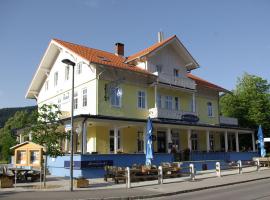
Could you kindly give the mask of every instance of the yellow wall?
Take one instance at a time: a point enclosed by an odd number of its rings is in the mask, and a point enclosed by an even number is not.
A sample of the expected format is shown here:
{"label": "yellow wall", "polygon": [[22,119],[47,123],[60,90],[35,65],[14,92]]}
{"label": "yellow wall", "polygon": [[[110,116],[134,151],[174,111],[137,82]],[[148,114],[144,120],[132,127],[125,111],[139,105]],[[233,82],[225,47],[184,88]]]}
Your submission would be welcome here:
{"label": "yellow wall", "polygon": [[180,137],[180,146],[181,150],[184,150],[188,148],[188,139],[187,130],[180,130],[180,135],[179,133]]}
{"label": "yellow wall", "polygon": [[[105,83],[108,81],[100,80],[98,82],[99,88],[98,93],[99,91],[98,100],[98,114],[101,115],[120,117],[134,118],[145,119],[148,117],[148,109],[154,107],[154,88],[152,87],[144,88],[136,85],[124,84],[119,85],[122,89],[123,93],[121,107],[119,108],[111,106],[110,101],[110,100],[105,101],[104,97],[105,95],[104,89],[105,87]],[[139,90],[143,90],[146,91],[147,106],[145,109],[141,109],[137,107],[137,94]]]}
{"label": "yellow wall", "polygon": [[121,140],[122,144],[123,152],[128,153],[132,153],[137,152],[137,135],[138,129],[133,127],[128,127],[130,128],[125,128],[120,130],[121,132]]}

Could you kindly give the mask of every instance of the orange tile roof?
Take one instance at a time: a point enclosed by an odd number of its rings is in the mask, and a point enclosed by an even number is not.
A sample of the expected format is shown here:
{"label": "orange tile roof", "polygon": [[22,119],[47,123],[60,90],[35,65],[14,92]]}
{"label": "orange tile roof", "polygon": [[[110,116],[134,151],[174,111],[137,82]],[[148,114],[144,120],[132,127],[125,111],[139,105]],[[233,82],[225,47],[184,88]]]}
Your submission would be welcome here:
{"label": "orange tile roof", "polygon": [[209,82],[194,75],[190,73],[189,74],[188,72],[187,77],[195,81],[196,83],[197,84],[208,88],[222,92],[230,93],[231,92],[221,87]]}
{"label": "orange tile roof", "polygon": [[151,73],[136,66],[128,64],[125,63],[126,58],[124,57],[115,55],[115,54],[104,51],[75,44],[57,39],[52,40],[67,48],[83,58],[93,63],[101,64],[114,67],[125,70],[128,70],[145,74],[152,75]]}
{"label": "orange tile roof", "polygon": [[174,35],[161,42],[157,43],[156,43],[153,45],[143,50],[132,55],[127,57],[126,63],[131,61],[139,57],[145,56],[146,55],[157,49],[178,36]]}

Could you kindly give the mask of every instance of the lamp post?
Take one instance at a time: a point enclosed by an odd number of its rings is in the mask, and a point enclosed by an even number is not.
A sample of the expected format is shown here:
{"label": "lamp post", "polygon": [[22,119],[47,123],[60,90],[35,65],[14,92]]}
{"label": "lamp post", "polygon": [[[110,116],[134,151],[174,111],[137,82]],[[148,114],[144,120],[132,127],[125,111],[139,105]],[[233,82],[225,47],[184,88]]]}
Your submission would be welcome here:
{"label": "lamp post", "polygon": [[73,135],[74,130],[73,123],[74,107],[74,71],[75,63],[68,59],[63,59],[62,62],[68,65],[71,65],[72,67],[72,87],[71,104],[71,142],[71,146],[70,163],[70,191],[73,191],[73,153],[74,155],[73,146],[73,139],[74,133]]}

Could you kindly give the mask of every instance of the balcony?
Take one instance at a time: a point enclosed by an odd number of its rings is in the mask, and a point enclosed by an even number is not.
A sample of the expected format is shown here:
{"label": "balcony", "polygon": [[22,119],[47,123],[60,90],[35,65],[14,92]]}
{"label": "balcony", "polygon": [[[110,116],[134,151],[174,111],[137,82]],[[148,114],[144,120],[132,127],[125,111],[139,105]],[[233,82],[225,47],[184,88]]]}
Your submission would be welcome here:
{"label": "balcony", "polygon": [[238,119],[236,118],[228,117],[220,116],[220,124],[227,125],[229,125],[238,126]]}
{"label": "balcony", "polygon": [[167,84],[179,86],[181,87],[195,90],[196,88],[196,86],[195,81],[192,80],[188,78],[183,76],[181,77],[174,77],[174,76],[162,73],[155,72],[154,74],[158,76],[159,83],[160,82],[167,83]]}
{"label": "balcony", "polygon": [[192,112],[188,112],[176,110],[171,110],[160,108],[152,108],[150,109],[149,110],[149,117],[152,118],[161,118],[172,119],[176,119],[180,120],[182,116],[183,115],[187,114],[191,114],[197,116],[197,113]]}

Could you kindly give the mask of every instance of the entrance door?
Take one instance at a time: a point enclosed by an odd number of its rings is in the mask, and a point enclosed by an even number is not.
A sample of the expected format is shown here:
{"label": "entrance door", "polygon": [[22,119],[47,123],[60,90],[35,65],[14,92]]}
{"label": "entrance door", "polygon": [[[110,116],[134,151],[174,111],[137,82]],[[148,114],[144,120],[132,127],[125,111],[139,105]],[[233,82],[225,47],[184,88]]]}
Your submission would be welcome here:
{"label": "entrance door", "polygon": [[158,131],[157,134],[157,149],[158,153],[166,153],[166,132],[160,131]]}

